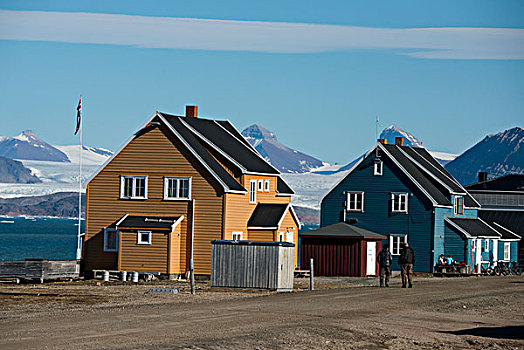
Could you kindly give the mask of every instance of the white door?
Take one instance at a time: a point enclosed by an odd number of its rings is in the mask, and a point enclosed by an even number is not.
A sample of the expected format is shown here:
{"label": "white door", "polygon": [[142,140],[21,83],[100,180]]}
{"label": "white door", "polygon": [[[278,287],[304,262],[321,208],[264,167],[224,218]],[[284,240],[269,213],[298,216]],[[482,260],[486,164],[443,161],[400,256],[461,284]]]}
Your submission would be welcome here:
{"label": "white door", "polygon": [[482,241],[481,239],[477,239],[476,241],[475,239],[475,246],[474,244],[475,250],[475,254],[476,272],[479,273],[480,273],[481,269],[482,255]]}
{"label": "white door", "polygon": [[376,275],[376,242],[367,242],[367,253],[366,274],[368,275]]}

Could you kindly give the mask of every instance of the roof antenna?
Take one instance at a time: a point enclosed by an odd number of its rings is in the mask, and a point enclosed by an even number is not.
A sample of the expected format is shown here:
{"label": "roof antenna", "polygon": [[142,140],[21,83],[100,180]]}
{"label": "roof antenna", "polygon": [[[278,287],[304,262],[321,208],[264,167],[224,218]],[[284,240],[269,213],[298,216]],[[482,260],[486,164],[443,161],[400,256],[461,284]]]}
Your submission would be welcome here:
{"label": "roof antenna", "polygon": [[377,114],[376,119],[376,139],[380,138],[379,137],[379,117]]}

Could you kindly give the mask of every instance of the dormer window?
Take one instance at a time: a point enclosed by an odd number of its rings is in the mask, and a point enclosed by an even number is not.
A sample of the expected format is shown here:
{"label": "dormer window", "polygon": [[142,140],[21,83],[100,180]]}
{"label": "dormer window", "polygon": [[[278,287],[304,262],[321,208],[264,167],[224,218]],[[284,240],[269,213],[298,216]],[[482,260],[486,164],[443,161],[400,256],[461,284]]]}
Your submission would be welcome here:
{"label": "dormer window", "polygon": [[383,172],[383,164],[382,160],[379,159],[381,158],[377,158],[374,160],[373,167],[373,175],[376,176],[382,176]]}
{"label": "dormer window", "polygon": [[464,214],[464,204],[463,197],[461,196],[457,196],[455,197],[454,206],[454,214],[456,215],[460,215]]}

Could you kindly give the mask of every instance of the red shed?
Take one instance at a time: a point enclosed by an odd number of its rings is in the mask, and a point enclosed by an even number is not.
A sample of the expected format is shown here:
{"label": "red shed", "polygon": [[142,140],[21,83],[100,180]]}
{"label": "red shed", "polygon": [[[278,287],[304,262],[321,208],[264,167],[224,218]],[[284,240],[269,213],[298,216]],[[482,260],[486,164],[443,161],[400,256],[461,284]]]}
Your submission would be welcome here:
{"label": "red shed", "polygon": [[316,230],[300,233],[301,267],[308,270],[310,258],[314,259],[314,274],[320,276],[352,276],[356,277],[377,276],[378,272],[377,254],[382,248],[382,240],[387,238],[379,234],[343,222],[324,227]]}

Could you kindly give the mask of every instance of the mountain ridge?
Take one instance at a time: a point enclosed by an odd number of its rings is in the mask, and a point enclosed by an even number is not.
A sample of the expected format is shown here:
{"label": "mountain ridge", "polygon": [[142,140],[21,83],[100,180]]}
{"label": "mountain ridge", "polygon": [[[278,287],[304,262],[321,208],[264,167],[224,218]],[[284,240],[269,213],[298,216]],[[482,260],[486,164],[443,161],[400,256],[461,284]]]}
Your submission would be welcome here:
{"label": "mountain ridge", "polygon": [[31,130],[24,130],[22,133],[14,137],[0,137],[0,156],[7,158],[21,160],[36,160],[62,162],[70,162],[70,161],[66,154],[46,142],[40,138]]}
{"label": "mountain ridge", "polygon": [[265,159],[282,173],[304,173],[320,167],[327,164],[314,157],[294,149],[288,147],[279,142],[275,134],[268,130],[257,124],[253,124],[243,130],[242,134],[246,139],[257,151]]}
{"label": "mountain ridge", "polygon": [[454,160],[448,163],[445,167],[461,184],[466,185],[473,183],[477,181],[477,175],[479,171],[486,171],[489,179],[509,174],[524,174],[524,127],[515,127],[497,133],[488,135],[467,150]]}

